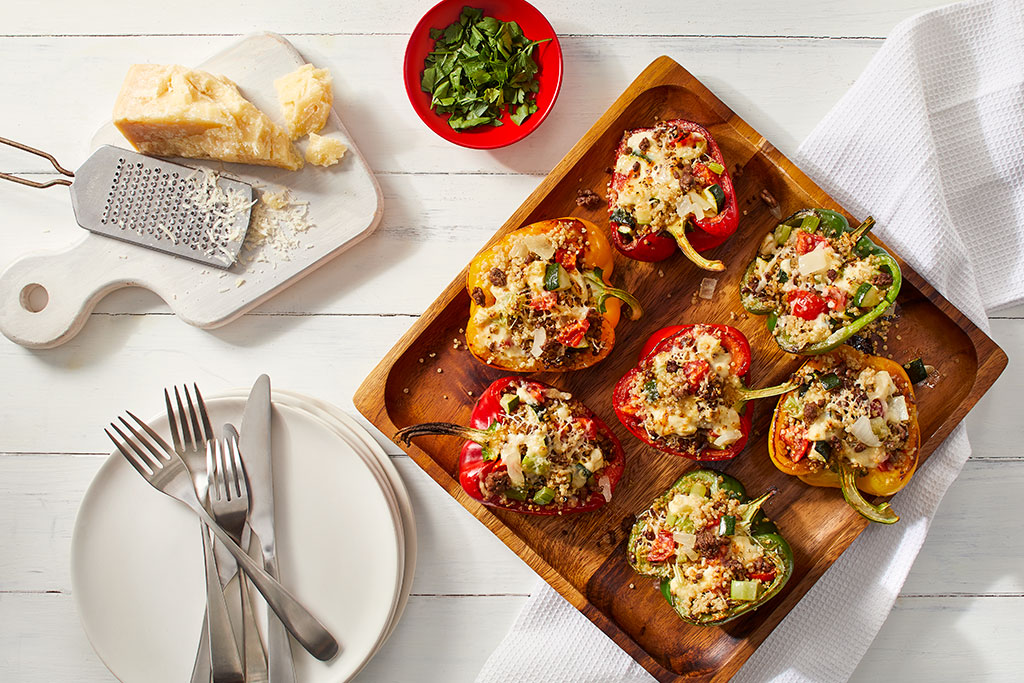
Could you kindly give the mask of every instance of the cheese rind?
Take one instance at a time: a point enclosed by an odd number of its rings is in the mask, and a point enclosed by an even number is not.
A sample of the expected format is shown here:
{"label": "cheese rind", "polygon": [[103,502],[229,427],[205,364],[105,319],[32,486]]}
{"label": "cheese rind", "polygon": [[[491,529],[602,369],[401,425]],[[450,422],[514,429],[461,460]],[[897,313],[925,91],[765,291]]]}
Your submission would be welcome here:
{"label": "cheese rind", "polygon": [[325,167],[337,164],[347,150],[347,146],[340,139],[326,136],[322,136],[310,132],[308,145],[305,154],[306,161],[312,164]]}
{"label": "cheese rind", "polygon": [[275,80],[274,83],[283,112],[288,135],[294,140],[311,133],[317,133],[324,127],[333,103],[332,78],[328,69],[317,69],[310,64],[306,64],[295,71]]}
{"label": "cheese rind", "polygon": [[225,77],[176,65],[136,64],[129,69],[114,107],[114,123],[131,144],[141,152],[158,156],[173,156],[269,166],[295,170],[303,167],[303,160],[283,129],[242,96],[236,84]]}

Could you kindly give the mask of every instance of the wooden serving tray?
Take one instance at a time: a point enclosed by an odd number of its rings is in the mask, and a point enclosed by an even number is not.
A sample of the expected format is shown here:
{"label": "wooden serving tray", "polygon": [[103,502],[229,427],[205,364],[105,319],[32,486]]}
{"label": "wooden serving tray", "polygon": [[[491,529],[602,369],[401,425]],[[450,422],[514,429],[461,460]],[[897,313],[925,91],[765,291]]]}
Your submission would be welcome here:
{"label": "wooden serving tray", "polygon": [[[646,309],[642,320],[619,322],[616,349],[602,363],[582,371],[534,375],[584,400],[621,437],[628,465],[612,502],[597,511],[570,517],[535,517],[488,509],[463,493],[455,474],[460,444],[449,437],[420,438],[408,452],[412,459],[567,599],[659,680],[728,680],[868,523],[845,504],[838,490],[811,487],[776,470],[768,458],[766,436],[774,400],[756,401],[752,436],[743,454],[716,467],[740,479],[755,496],[773,485],[779,490],[765,509],[793,546],[797,568],[783,592],[757,611],[722,627],[695,627],[680,621],[650,579],[635,574],[626,562],[626,540],[636,514],[642,511],[680,475],[699,466],[691,461],[658,452],[635,439],[616,421],[611,405],[612,386],[633,365],[647,336],[667,324],[729,323],[747,334],[753,350],[752,387],[778,384],[798,367],[803,359],[780,352],[759,316],[746,316],[739,302],[738,283],[763,236],[778,223],[759,195],[766,188],[779,203],[785,216],[806,206],[845,210],[689,73],[668,57],[657,58],[624,92],[495,235],[490,244],[519,227],[542,219],[574,215],[607,227],[607,209],[584,210],[575,205],[576,190],[586,187],[604,195],[618,142],[624,130],[652,125],[659,119],[684,118],[705,126],[717,140],[732,173],[742,220],[736,235],[707,256],[724,260],[728,267],[722,274],[700,271],[680,254],[651,265],[617,256],[613,282],[637,295]],[[386,435],[412,423],[442,420],[466,424],[475,398],[493,380],[505,374],[476,361],[462,344],[469,308],[464,269],[366,379],[354,397],[356,407]],[[884,353],[902,363],[919,356],[937,368],[939,379],[918,389],[923,461],[931,454],[998,377],[1008,360],[1000,348],[900,259],[904,280],[898,300],[902,313]],[[712,301],[694,296],[703,277],[719,278]]]}

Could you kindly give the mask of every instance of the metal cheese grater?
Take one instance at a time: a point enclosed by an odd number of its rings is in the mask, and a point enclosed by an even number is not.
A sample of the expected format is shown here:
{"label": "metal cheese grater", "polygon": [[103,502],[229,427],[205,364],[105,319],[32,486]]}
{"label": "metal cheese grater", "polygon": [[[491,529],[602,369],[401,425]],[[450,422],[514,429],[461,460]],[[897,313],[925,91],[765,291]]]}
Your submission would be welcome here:
{"label": "metal cheese grater", "polygon": [[63,168],[52,155],[1,137],[0,142],[48,159],[57,171],[75,181],[61,178],[42,183],[0,172],[0,178],[37,188],[59,185],[69,186],[76,220],[80,226],[90,231],[220,268],[228,268],[236,261],[248,228],[253,200],[253,190],[251,185],[109,145],[100,148],[88,158],[75,174]]}

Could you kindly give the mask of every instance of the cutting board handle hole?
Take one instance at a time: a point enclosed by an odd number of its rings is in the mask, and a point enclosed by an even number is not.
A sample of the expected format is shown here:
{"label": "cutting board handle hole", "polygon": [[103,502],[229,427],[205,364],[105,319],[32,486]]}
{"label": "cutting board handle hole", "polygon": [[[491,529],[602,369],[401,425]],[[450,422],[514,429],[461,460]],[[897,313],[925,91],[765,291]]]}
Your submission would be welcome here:
{"label": "cutting board handle hole", "polygon": [[25,286],[21,291],[20,296],[20,302],[23,308],[32,313],[37,313],[42,311],[49,304],[49,295],[46,289],[41,285],[34,283]]}

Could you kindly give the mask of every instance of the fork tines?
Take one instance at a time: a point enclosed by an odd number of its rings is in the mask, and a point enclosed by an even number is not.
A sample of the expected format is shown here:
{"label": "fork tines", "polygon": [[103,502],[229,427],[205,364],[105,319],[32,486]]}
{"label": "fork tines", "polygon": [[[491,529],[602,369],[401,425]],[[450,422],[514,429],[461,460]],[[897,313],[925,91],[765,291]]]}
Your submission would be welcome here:
{"label": "fork tines", "polygon": [[236,442],[231,438],[211,439],[207,444],[207,468],[209,479],[209,494],[212,499],[222,499],[231,500],[241,498],[247,494],[240,456]]}
{"label": "fork tines", "polygon": [[[181,387],[185,397],[184,404],[178,386],[174,386],[174,394],[177,411],[174,410],[168,390],[164,389],[165,403],[169,420],[169,426],[176,451],[181,451],[185,446],[198,451],[205,442],[214,438],[213,431],[204,401],[197,385],[193,383],[195,402],[186,384]],[[180,416],[180,422],[175,416]]]}
{"label": "fork tines", "polygon": [[121,424],[132,434],[131,438],[113,421],[110,426],[120,437],[120,442],[108,429],[104,431],[124,457],[141,473],[147,477],[164,468],[171,458],[169,444],[145,422],[129,411],[125,411],[160,447],[159,449],[122,416],[118,418]]}

